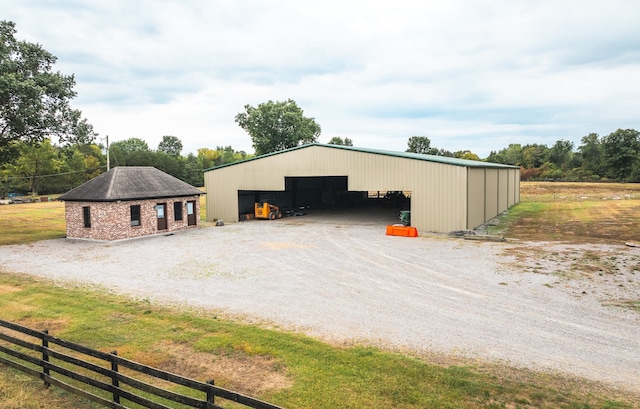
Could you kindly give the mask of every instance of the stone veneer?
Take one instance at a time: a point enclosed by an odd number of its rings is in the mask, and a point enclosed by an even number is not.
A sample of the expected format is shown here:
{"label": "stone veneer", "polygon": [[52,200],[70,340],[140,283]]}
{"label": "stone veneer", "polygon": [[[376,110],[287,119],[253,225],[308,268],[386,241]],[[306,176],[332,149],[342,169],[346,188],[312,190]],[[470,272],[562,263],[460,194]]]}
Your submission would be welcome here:
{"label": "stone veneer", "polygon": [[[65,201],[65,214],[67,238],[82,238],[98,240],[118,240],[171,232],[191,228],[198,228],[200,221],[200,202],[198,196],[112,202],[85,202]],[[166,203],[166,211],[167,229],[158,230],[157,216],[155,206],[161,203]],[[140,205],[140,226],[131,226],[130,209],[131,205]],[[188,227],[187,201],[195,201],[195,208],[196,224]],[[183,202],[182,220],[174,220],[174,202]],[[90,207],[91,228],[84,228],[83,207]]]}

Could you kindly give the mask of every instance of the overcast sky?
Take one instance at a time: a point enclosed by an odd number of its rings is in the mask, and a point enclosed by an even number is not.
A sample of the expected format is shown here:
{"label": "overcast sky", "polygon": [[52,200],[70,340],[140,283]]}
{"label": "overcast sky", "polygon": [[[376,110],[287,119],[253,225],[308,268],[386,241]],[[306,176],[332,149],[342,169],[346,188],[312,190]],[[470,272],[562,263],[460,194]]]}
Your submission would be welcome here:
{"label": "overcast sky", "polygon": [[513,143],[538,143],[550,146],[561,139],[573,141],[578,146],[582,137],[594,131],[603,137],[619,128],[640,128],[640,0],[535,0],[385,1],[151,0],[0,0],[0,19],[15,21],[18,39],[39,43],[58,58],[55,70],[75,75],[77,96],[71,106],[81,110],[98,133],[115,141],[136,137],[143,139],[155,150],[163,135],[175,135],[183,141],[185,154],[199,148],[226,145],[252,153],[251,139],[233,120],[246,104],[292,99],[323,128],[319,141],[325,143],[333,136],[350,137],[355,146],[404,151],[410,136],[428,136],[434,146],[452,151],[468,149],[484,157]]}

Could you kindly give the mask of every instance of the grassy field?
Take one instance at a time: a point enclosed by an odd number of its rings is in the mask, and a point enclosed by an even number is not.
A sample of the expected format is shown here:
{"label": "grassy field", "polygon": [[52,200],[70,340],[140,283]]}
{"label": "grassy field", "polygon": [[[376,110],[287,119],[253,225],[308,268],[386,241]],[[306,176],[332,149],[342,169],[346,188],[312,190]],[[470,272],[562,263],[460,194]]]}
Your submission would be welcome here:
{"label": "grassy field", "polygon": [[53,202],[33,203],[4,205],[0,206],[0,245],[17,244],[49,239],[65,237],[65,225],[64,202]]}
{"label": "grassy field", "polygon": [[[215,379],[217,384],[290,408],[362,408],[379,407],[414,408],[639,408],[640,396],[628,394],[583,380],[474,361],[464,361],[446,356],[415,356],[360,346],[329,345],[298,334],[271,329],[264,325],[247,325],[211,311],[188,311],[159,306],[108,293],[99,289],[60,287],[50,282],[25,276],[0,273],[0,317],[42,330],[49,329],[54,335],[105,351],[117,350],[121,356],[200,380]],[[629,185],[522,183],[521,203],[509,211],[499,226],[510,237],[539,240],[605,241],[618,243],[625,240],[639,240],[637,229],[640,217],[640,186]],[[0,206],[0,244],[24,243],[47,238],[64,237],[64,205],[59,202]],[[27,408],[89,408],[93,406],[55,388],[43,389],[41,382],[0,366],[0,409]]]}
{"label": "grassy field", "polygon": [[[121,356],[200,380],[215,379],[217,384],[290,408],[500,408],[633,408],[633,397],[586,381],[477,362],[462,362],[443,356],[412,356],[360,346],[332,346],[298,334],[235,322],[205,311],[186,311],[159,306],[93,289],[57,287],[46,281],[18,275],[0,274],[0,308],[3,318],[42,330],[47,329],[56,336],[108,352],[115,349]],[[0,408],[40,408],[45,401],[47,408],[94,407],[90,404],[62,394],[54,388],[44,391],[40,381],[30,380],[21,374],[5,368],[0,371]]]}
{"label": "grassy field", "polygon": [[[66,229],[64,209],[64,203],[60,201],[52,201],[50,202],[32,203],[5,205],[0,205],[0,245],[21,244],[48,239],[63,238],[66,234]],[[205,195],[200,196],[201,216],[202,222],[204,222],[206,217],[206,204]]]}
{"label": "grassy field", "polygon": [[554,240],[584,243],[593,242],[605,242],[618,244],[630,241],[640,242],[640,184],[567,183],[553,182],[522,182],[521,187],[521,202],[500,218],[500,223],[494,231],[502,231],[506,237],[537,241]]}

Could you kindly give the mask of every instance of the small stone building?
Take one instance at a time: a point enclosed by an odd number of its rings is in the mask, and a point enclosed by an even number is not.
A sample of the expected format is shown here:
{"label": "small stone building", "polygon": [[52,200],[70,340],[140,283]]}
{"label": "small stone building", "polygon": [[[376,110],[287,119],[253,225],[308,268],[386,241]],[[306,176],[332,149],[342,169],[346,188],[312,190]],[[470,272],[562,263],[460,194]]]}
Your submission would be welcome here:
{"label": "small stone building", "polygon": [[198,227],[200,218],[200,195],[205,193],[198,189],[153,167],[116,167],[58,197],[65,202],[66,233],[68,238],[79,238],[99,240],[118,240],[171,232],[185,229]]}

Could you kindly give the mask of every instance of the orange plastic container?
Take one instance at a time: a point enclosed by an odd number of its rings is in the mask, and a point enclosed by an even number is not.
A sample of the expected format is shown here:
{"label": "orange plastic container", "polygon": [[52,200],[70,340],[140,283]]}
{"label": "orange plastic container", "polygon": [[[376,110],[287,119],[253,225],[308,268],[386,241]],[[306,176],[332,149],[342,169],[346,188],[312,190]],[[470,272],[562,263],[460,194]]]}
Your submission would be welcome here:
{"label": "orange plastic container", "polygon": [[418,233],[416,227],[397,225],[388,225],[386,228],[386,234],[394,236],[413,237],[418,237]]}

